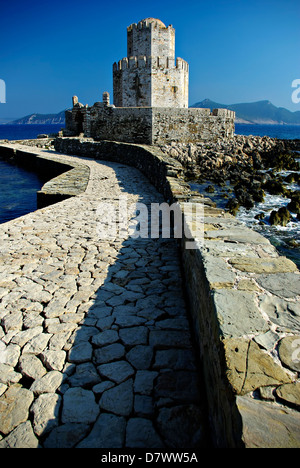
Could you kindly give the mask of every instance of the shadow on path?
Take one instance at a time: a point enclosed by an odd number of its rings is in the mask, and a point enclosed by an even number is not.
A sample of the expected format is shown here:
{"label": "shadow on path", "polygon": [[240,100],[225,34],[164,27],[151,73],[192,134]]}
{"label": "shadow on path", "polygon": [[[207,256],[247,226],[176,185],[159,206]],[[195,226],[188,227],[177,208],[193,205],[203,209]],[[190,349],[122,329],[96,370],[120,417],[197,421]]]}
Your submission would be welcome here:
{"label": "shadow on path", "polygon": [[[99,221],[105,219],[105,213],[97,211],[100,200],[114,206],[117,212],[120,193],[128,195],[129,200],[150,206],[152,202],[163,203],[162,197],[137,170],[120,164],[101,162],[100,178],[95,181],[102,199],[95,199],[95,193],[85,194],[81,199],[89,198],[90,210],[81,214],[79,205],[78,217],[83,216],[83,222],[78,232],[66,221],[66,231],[61,239],[57,236],[57,245],[69,236],[70,247],[68,256],[64,258],[64,281],[62,288],[68,288],[71,283],[76,286],[68,302],[59,307],[53,298],[43,310],[44,328],[51,337],[44,351],[39,356],[48,372],[34,381],[24,377],[20,383],[34,393],[35,398],[30,408],[30,421],[40,446],[47,448],[178,448],[203,448],[211,445],[206,408],[206,399],[200,364],[191,326],[185,295],[178,242],[173,239],[114,238],[107,240],[98,239],[96,231]],[[116,175],[118,184],[110,178],[111,168]]]}

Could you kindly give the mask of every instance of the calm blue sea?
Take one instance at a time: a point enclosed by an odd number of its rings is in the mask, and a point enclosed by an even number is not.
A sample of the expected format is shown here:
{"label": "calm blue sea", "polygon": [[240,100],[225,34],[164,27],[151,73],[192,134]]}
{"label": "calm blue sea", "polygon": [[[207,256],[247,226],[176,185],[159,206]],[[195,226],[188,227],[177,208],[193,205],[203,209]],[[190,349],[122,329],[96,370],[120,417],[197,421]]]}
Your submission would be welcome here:
{"label": "calm blue sea", "polygon": [[239,135],[268,136],[273,138],[284,139],[300,139],[300,125],[257,125],[239,124],[235,124],[235,134]]}
{"label": "calm blue sea", "polygon": [[24,215],[37,209],[37,192],[45,182],[36,174],[9,162],[0,159],[0,224]]}
{"label": "calm blue sea", "polygon": [[[45,182],[35,173],[27,170],[12,163],[0,159],[0,224],[24,215],[37,209],[37,192]],[[0,139],[14,140],[23,139],[35,139],[40,134],[44,134],[57,133],[63,125],[59,125],[0,125]]]}
{"label": "calm blue sea", "polygon": [[12,125],[7,124],[3,125],[0,125],[0,139],[14,140],[25,139],[35,139],[40,134],[47,134],[56,133],[61,130],[62,127],[65,127],[61,124],[45,125],[36,125],[32,124],[26,125]]}
{"label": "calm blue sea", "polygon": [[[268,136],[281,139],[300,139],[300,125],[259,125],[235,124],[235,134],[249,135]],[[13,140],[18,139],[34,139],[40,134],[44,134],[57,133],[63,126],[62,124],[44,125],[11,125],[8,124],[4,125],[0,125],[0,140],[3,139]]]}

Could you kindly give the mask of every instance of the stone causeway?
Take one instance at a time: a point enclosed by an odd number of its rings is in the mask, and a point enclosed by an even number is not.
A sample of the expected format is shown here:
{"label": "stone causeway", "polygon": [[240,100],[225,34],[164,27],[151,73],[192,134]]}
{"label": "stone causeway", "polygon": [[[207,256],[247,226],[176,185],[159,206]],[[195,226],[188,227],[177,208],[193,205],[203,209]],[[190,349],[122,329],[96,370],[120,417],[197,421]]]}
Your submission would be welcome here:
{"label": "stone causeway", "polygon": [[[38,210],[0,226],[0,448],[120,448],[199,449],[209,447],[300,448],[300,330],[299,271],[293,262],[279,255],[267,239],[247,228],[230,215],[215,207],[209,200],[191,191],[183,176],[183,169],[179,162],[163,155],[157,147],[104,141],[96,143],[87,138],[57,138],[53,142],[56,151],[41,148],[43,142],[0,143],[0,157],[12,158],[36,168],[61,167],[38,194]],[[179,203],[188,229],[183,239],[99,238],[99,222],[109,221],[110,213],[104,208],[111,205],[119,215],[119,196],[126,196],[130,204]],[[204,215],[192,222],[184,216],[183,204],[189,202],[204,205]],[[195,222],[203,229],[204,241],[193,235]],[[187,250],[186,245],[192,238],[197,248]]]}

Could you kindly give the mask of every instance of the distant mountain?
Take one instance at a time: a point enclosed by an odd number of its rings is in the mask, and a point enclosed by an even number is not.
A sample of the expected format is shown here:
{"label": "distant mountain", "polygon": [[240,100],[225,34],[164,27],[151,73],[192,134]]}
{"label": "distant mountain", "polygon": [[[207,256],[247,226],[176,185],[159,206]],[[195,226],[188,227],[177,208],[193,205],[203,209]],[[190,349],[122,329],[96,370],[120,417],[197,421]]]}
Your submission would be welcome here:
{"label": "distant mountain", "polygon": [[198,108],[225,108],[236,112],[236,123],[259,124],[287,124],[291,125],[295,124],[300,125],[300,111],[292,112],[284,108],[275,106],[269,101],[261,101],[250,103],[243,103],[228,105],[226,105],[214,102],[209,99],[206,99],[189,107]]}
{"label": "distant mountain", "polygon": [[0,124],[8,124],[10,123],[14,120],[16,120],[16,118],[0,118]]}
{"label": "distant mountain", "polygon": [[63,111],[57,114],[32,114],[16,120],[8,122],[12,125],[34,124],[44,124],[48,125],[53,124],[64,124],[65,122],[65,111]]}

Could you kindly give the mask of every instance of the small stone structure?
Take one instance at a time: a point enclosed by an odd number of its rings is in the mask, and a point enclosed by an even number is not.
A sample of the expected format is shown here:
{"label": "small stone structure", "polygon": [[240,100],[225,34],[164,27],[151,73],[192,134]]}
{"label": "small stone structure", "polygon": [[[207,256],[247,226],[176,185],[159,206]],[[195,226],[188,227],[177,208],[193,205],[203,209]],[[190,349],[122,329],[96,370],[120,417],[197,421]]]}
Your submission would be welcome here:
{"label": "small stone structure", "polygon": [[102,102],[97,102],[91,107],[79,104],[77,96],[73,97],[73,109],[66,112],[66,125],[65,136],[77,136],[82,134],[86,137],[91,137],[97,140],[108,140],[132,143],[155,144],[164,144],[172,141],[183,142],[194,142],[232,138],[234,133],[234,123],[235,113],[226,109],[208,109],[188,108],[188,90],[189,68],[188,63],[180,58],[175,59],[175,30],[171,25],[167,27],[158,19],[148,18],[137,23],[131,24],[127,29],[127,56],[113,65],[113,95],[114,105],[110,104],[109,93],[104,92]]}

